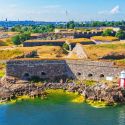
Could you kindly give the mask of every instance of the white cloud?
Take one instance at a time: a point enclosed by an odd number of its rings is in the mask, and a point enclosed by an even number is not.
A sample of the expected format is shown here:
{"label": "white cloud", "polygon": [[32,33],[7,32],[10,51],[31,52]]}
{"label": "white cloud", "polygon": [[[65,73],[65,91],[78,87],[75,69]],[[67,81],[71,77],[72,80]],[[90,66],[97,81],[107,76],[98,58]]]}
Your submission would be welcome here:
{"label": "white cloud", "polygon": [[110,14],[114,14],[112,15],[120,13],[120,6],[118,5],[114,7],[110,10],[106,10],[98,12],[98,14],[107,14],[105,15]]}
{"label": "white cloud", "polygon": [[114,7],[110,12],[112,14],[116,14],[120,12],[120,6],[118,5]]}

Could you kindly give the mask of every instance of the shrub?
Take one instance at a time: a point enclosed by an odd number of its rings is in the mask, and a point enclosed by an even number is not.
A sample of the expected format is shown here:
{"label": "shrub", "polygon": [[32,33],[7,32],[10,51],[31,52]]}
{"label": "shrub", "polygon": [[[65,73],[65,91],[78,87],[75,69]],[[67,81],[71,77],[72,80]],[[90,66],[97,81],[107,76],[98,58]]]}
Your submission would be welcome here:
{"label": "shrub", "polygon": [[37,56],[37,51],[34,50],[34,51],[29,52],[24,54],[24,58],[33,58]]}
{"label": "shrub", "polygon": [[116,34],[116,37],[120,39],[125,39],[125,32],[123,30],[119,30]]}
{"label": "shrub", "polygon": [[68,53],[69,49],[70,49],[68,44],[66,43],[64,43],[63,46],[63,51],[66,55]]}
{"label": "shrub", "polygon": [[17,35],[13,37],[12,36],[12,41],[14,45],[20,45],[21,43],[20,37],[21,36]]}
{"label": "shrub", "polygon": [[102,35],[105,36],[115,36],[115,32],[111,29],[105,29],[107,30],[103,31]]}
{"label": "shrub", "polygon": [[14,45],[20,45],[21,44],[26,40],[30,39],[30,33],[26,32],[27,33],[23,33],[19,35],[17,35],[13,37],[12,36],[12,41]]}

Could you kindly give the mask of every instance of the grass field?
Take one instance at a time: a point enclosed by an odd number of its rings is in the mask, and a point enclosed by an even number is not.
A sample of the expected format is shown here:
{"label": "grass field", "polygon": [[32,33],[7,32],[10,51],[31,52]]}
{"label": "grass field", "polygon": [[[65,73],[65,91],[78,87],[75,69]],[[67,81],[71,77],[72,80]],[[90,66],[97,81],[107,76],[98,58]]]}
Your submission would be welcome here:
{"label": "grass field", "polygon": [[[83,46],[83,47],[87,53],[88,57],[93,60],[97,60],[101,57],[105,56],[111,53],[117,53],[122,54],[120,53],[125,53],[125,43],[118,43],[114,44],[107,44],[93,45],[89,45]],[[125,65],[125,59],[121,59],[123,60],[115,60],[116,63],[121,65]]]}
{"label": "grass field", "polygon": [[0,39],[0,46],[12,46],[13,44],[11,38],[2,38],[4,39]]}
{"label": "grass field", "polygon": [[70,43],[77,43],[88,42],[88,43],[92,42],[93,43],[90,39],[84,38],[79,38],[75,39],[74,39],[65,38],[61,40],[64,40]]}
{"label": "grass field", "polygon": [[95,37],[90,37],[93,39],[97,41],[110,42],[114,41],[118,41],[119,39],[117,37],[107,36],[93,36]]}
{"label": "grass field", "polygon": [[61,47],[57,46],[40,46],[38,47],[17,47],[13,48],[9,47],[11,48],[0,47],[1,51],[0,49],[0,60],[6,60],[14,58],[18,56],[22,56],[21,55],[29,53],[33,51],[37,51],[40,58],[61,58],[65,56],[64,52],[63,54],[63,49]]}
{"label": "grass field", "polygon": [[15,57],[20,55],[23,54],[22,52],[17,49],[13,49],[15,50],[0,50],[0,60],[7,60],[8,59],[15,58]]}
{"label": "grass field", "polygon": [[11,38],[14,36],[18,34],[18,32],[3,32],[0,34],[5,34],[9,35],[8,38],[1,38],[0,41],[0,46],[12,46],[13,44]]}

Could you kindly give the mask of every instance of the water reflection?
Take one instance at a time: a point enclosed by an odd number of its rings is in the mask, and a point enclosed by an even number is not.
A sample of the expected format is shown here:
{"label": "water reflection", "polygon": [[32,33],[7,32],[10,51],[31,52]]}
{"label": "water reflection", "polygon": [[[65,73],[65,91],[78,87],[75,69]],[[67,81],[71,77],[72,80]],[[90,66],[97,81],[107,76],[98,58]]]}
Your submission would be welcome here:
{"label": "water reflection", "polygon": [[118,117],[118,125],[125,125],[125,107],[124,107],[120,109]]}

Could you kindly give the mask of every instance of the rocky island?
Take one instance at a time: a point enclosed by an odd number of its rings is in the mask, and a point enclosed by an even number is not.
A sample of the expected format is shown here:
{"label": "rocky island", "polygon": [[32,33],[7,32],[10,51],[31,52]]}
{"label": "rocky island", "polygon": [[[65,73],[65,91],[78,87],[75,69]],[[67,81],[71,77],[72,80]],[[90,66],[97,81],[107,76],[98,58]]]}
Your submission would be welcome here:
{"label": "rocky island", "polygon": [[[11,39],[14,44],[17,45],[21,44],[21,46],[16,46],[6,47],[1,49],[1,56],[4,67],[5,73],[2,77],[0,81],[0,98],[1,104],[7,103],[13,100],[14,102],[19,99],[23,100],[27,97],[28,98],[38,98],[42,99],[47,98],[50,93],[48,93],[48,90],[55,90],[57,94],[59,92],[56,90],[61,90],[66,93],[66,92],[70,92],[78,95],[79,97],[73,102],[77,102],[81,103],[85,102],[94,106],[99,107],[121,104],[125,103],[124,77],[119,77],[120,75],[124,76],[125,65],[124,64],[124,52],[121,51],[124,49],[124,41],[119,42],[120,38],[109,36],[103,35],[107,33],[118,34],[112,26],[110,30],[104,27],[104,28],[95,29],[88,31],[87,30],[83,31],[79,29],[55,29],[51,32],[45,33],[38,33],[34,34],[24,33],[25,34],[18,33],[14,34]],[[21,37],[25,38],[22,43]],[[17,38],[19,35],[19,42],[17,42]],[[8,52],[5,54],[6,50]]]}

